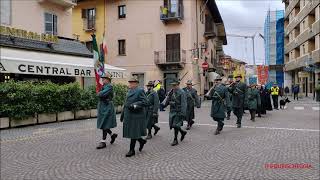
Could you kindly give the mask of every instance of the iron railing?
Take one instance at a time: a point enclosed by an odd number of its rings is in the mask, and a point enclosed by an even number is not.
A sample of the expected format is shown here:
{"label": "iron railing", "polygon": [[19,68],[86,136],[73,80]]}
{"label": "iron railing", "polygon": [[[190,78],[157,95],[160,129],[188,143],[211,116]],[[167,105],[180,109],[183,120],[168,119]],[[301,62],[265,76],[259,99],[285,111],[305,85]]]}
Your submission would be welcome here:
{"label": "iron railing", "polygon": [[155,64],[181,64],[186,63],[186,50],[170,50],[166,51],[155,51],[154,54],[154,60]]}
{"label": "iron railing", "polygon": [[171,8],[173,7],[165,6],[161,6],[160,9],[160,20],[167,21],[165,20],[170,20],[179,19],[179,20],[183,19],[183,5],[184,4],[180,3],[178,4],[176,9]]}

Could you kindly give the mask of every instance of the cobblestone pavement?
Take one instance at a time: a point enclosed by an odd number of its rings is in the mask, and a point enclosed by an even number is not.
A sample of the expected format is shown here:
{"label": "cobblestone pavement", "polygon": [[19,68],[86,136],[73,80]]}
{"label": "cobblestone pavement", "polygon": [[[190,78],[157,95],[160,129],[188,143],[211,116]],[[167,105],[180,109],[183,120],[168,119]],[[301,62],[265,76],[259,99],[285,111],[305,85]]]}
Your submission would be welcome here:
{"label": "cobblestone pavement", "polygon": [[[172,139],[173,132],[169,130],[167,120],[168,112],[161,112],[159,122],[161,129],[158,135],[149,141],[141,153],[136,150],[136,156],[131,158],[124,157],[128,150],[129,140],[122,138],[122,124],[118,121],[118,127],[113,130],[120,135],[114,145],[109,145],[104,149],[96,151],[95,147],[100,138],[101,132],[96,129],[95,119],[57,123],[5,130],[1,130],[1,179],[46,179],[50,180],[63,179],[204,179],[319,179],[319,110],[312,107],[320,107],[317,103],[306,101],[288,103],[286,110],[272,111],[262,118],[257,118],[256,122],[249,121],[249,113],[245,113],[242,129],[235,128],[235,117],[227,121],[223,133],[217,136],[213,135],[216,124],[209,117],[210,103],[204,101],[202,109],[196,109],[196,124],[188,133],[185,140],[175,147],[169,146]],[[270,163],[289,164],[302,163],[311,164],[312,168],[298,169],[285,168],[280,169],[266,168],[265,165]]]}

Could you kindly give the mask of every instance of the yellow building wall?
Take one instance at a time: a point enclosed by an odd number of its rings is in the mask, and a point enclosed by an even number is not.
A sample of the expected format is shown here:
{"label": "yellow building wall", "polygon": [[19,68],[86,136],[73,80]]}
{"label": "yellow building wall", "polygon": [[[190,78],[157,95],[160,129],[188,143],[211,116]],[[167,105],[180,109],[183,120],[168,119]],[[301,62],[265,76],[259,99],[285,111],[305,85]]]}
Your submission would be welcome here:
{"label": "yellow building wall", "polygon": [[78,5],[74,7],[72,15],[72,24],[73,34],[75,38],[76,36],[74,35],[79,35],[79,40],[83,42],[91,41],[92,39],[91,37],[92,31],[85,31],[84,29],[84,25],[82,17],[82,9],[85,9],[96,8],[96,13],[95,32],[96,36],[98,45],[101,44],[103,38],[103,34],[105,30],[106,19],[105,15],[106,11],[105,6],[105,0],[85,0],[87,1],[82,1],[77,4]]}

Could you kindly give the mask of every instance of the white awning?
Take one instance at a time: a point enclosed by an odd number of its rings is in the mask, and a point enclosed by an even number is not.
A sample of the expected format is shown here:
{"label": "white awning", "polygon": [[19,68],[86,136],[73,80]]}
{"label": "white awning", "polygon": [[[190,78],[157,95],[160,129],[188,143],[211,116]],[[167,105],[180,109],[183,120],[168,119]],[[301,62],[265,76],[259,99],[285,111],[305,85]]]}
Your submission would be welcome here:
{"label": "white awning", "polygon": [[[70,76],[91,77],[95,76],[94,72],[94,68],[93,64],[94,62],[93,58],[82,57],[66,55],[25,50],[8,48],[1,47],[0,50],[1,59],[0,60],[0,73],[5,73],[28,74],[46,75],[59,76]],[[113,76],[113,78],[124,78],[124,73],[125,69],[120,68],[105,64],[105,70]]]}

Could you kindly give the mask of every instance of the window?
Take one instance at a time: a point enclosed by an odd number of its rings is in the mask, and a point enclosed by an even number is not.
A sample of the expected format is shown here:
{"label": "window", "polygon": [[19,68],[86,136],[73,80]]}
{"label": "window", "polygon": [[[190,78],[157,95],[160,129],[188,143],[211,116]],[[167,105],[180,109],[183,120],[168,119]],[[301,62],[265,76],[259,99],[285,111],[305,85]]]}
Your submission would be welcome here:
{"label": "window", "polygon": [[53,14],[49,13],[45,13],[45,32],[46,34],[50,34],[57,35],[57,16]]}
{"label": "window", "polygon": [[84,29],[89,30],[95,29],[95,24],[96,14],[96,10],[95,8],[91,8],[89,9],[82,9],[82,17],[84,21]]}
{"label": "window", "polygon": [[126,47],[125,40],[118,40],[118,51],[119,55],[126,55]]}
{"label": "window", "polygon": [[1,24],[10,25],[11,23],[11,0],[1,0],[0,3],[0,14],[1,20],[0,18]]}
{"label": "window", "polygon": [[119,20],[121,18],[126,18],[126,6],[124,5],[120,5],[122,6],[118,6],[118,16]]}
{"label": "window", "polygon": [[91,41],[87,41],[89,42],[85,42],[85,44],[87,48],[90,52],[93,52],[93,42]]}

